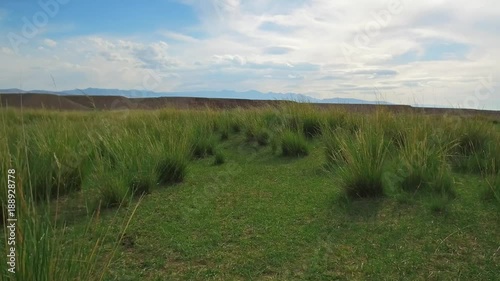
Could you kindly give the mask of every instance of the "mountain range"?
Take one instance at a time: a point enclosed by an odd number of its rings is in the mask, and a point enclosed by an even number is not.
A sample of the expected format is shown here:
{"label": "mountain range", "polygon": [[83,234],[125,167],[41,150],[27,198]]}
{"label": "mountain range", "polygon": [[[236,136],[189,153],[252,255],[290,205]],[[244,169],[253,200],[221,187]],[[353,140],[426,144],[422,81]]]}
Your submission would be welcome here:
{"label": "mountain range", "polygon": [[294,101],[315,103],[350,104],[383,104],[387,105],[392,104],[384,101],[371,101],[349,98],[340,98],[318,99],[306,95],[293,93],[276,93],[272,92],[264,93],[255,90],[240,92],[228,90],[218,91],[204,91],[182,92],[162,92],[131,90],[109,89],[94,88],[78,89],[59,91],[33,90],[27,91],[14,88],[10,89],[0,89],[0,94],[25,93],[32,93],[65,95],[112,96],[121,96],[129,98],[145,98],[168,97],[187,97],[210,98],[242,99],[253,100],[290,100]]}

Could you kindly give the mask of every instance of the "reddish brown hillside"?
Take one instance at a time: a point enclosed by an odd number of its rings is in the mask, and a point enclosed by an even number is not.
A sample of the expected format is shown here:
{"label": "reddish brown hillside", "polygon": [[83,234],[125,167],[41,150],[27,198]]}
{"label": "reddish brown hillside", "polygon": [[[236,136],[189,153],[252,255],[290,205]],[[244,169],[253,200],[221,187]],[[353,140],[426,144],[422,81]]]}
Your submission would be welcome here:
{"label": "reddish brown hillside", "polygon": [[[0,94],[0,106],[6,107],[21,107],[38,109],[43,108],[55,110],[95,110],[151,109],[168,108],[190,109],[203,108],[207,107],[217,109],[244,108],[268,106],[273,106],[285,103],[287,101],[271,101],[255,100],[233,99],[212,99],[206,98],[172,97],[144,98],[139,99],[129,98],[118,96],[62,96],[50,94],[44,94],[26,93],[24,94]],[[403,105],[375,105],[353,104],[313,104],[320,109],[331,109],[333,108],[345,110],[349,112],[373,112],[379,108],[384,108],[393,112],[410,112],[430,114],[485,115],[500,120],[500,111],[487,111],[460,109],[419,108]]]}

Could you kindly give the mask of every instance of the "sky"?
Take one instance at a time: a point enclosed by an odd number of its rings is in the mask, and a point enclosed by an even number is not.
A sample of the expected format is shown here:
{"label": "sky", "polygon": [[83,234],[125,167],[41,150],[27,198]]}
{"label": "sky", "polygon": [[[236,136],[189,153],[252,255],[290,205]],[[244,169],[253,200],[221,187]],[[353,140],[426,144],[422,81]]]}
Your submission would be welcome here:
{"label": "sky", "polygon": [[0,0],[0,88],[55,90],[83,89],[87,87],[161,92],[234,90],[305,94],[317,98],[350,98],[406,104],[500,110],[500,63],[500,6],[495,0],[445,0],[423,1],[397,0],[384,1],[364,0],[159,0],[140,1],[118,0]]}

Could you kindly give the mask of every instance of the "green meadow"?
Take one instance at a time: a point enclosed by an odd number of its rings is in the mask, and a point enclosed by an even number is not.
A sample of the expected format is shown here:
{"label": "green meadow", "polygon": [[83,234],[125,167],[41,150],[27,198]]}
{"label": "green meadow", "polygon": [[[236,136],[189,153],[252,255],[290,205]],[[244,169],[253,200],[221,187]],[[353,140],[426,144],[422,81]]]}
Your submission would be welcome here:
{"label": "green meadow", "polygon": [[[482,116],[430,115],[411,113],[393,113],[381,109],[372,113],[353,113],[292,102],[275,107],[217,110],[208,109],[188,110],[61,112],[42,110],[0,109],[0,164],[2,227],[0,276],[2,280],[356,280],[497,280],[500,274],[500,126],[497,120]],[[15,273],[9,272],[8,256],[11,252],[9,204],[15,201]],[[14,176],[15,198],[8,191],[9,175]]]}

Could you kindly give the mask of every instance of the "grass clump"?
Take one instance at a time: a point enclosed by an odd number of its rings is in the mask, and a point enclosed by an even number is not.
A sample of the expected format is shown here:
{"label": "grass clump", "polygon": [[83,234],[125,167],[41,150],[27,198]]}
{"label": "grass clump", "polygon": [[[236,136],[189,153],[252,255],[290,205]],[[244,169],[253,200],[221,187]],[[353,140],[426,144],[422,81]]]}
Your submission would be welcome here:
{"label": "grass clump", "polygon": [[255,137],[258,144],[262,146],[265,146],[269,144],[270,142],[270,134],[268,130],[263,128],[256,134],[256,136]]}
{"label": "grass clump", "polygon": [[342,187],[345,193],[348,198],[370,198],[384,196],[384,188],[383,177],[384,167],[387,151],[387,144],[384,138],[383,134],[379,134],[374,131],[368,131],[362,132],[358,132],[353,139],[344,138],[339,141],[340,149],[346,162],[340,169],[339,175]]}
{"label": "grass clump", "polygon": [[[114,208],[123,205],[127,205],[128,201],[131,196],[131,192],[127,187],[122,181],[118,180],[108,179],[110,180],[101,180],[98,188],[99,192],[99,199],[98,197],[99,202],[98,206],[106,208]],[[101,177],[102,179],[106,177]]]}
{"label": "grass clump", "polygon": [[103,137],[99,135],[99,138],[96,145],[95,144],[94,158],[99,158],[99,160],[103,161],[107,161],[111,167],[115,167],[117,163],[117,158],[116,153],[112,150],[111,145],[107,144]]}
{"label": "grass clump", "polygon": [[495,175],[490,175],[485,177],[485,186],[483,189],[482,195],[482,199],[486,201],[494,202],[498,203],[499,208],[500,206],[500,173],[496,173]]}
{"label": "grass clump", "polygon": [[471,121],[463,121],[464,123],[457,130],[456,140],[457,144],[454,150],[454,154],[452,158],[453,166],[457,171],[465,173],[473,173],[477,174],[486,173],[494,173],[498,171],[494,169],[500,166],[500,149],[498,143],[498,135],[495,135],[492,129],[488,123],[473,120]]}
{"label": "grass clump", "polygon": [[424,192],[430,192],[454,197],[453,187],[454,183],[448,163],[446,162],[447,150],[447,145],[439,146],[431,143],[427,137],[419,140],[415,137],[405,140],[406,145],[402,148],[398,163],[400,167],[398,172],[401,178],[400,185],[401,189],[407,192],[415,193],[419,191]]}
{"label": "grass clump", "polygon": [[491,135],[490,134],[489,129],[485,124],[481,122],[481,123],[471,121],[464,124],[458,137],[458,143],[457,147],[460,154],[464,156],[469,156],[487,150]]}
{"label": "grass clump", "polygon": [[257,140],[257,136],[262,129],[262,127],[254,118],[250,118],[247,123],[245,129],[245,134],[246,140],[247,142],[251,142]]}
{"label": "grass clump", "polygon": [[308,156],[309,150],[306,139],[300,134],[291,131],[287,131],[283,133],[281,140],[282,156],[295,157]]}
{"label": "grass clump", "polygon": [[221,141],[225,141],[229,139],[229,130],[225,128],[223,128],[222,130],[221,128],[220,137]]}
{"label": "grass clump", "polygon": [[[54,199],[71,193],[80,191],[82,188],[82,181],[83,183],[82,173],[80,167],[62,166],[55,160],[49,161],[48,161],[49,164],[43,167],[37,165],[42,163],[37,161],[33,161],[37,167],[34,167],[34,165],[30,164],[33,175],[29,185],[29,194],[37,201],[45,201]],[[40,159],[48,159],[43,157]]]}
{"label": "grass clump", "polygon": [[218,130],[220,134],[220,141],[224,141],[228,140],[231,132],[231,128],[232,116],[227,112],[222,112],[216,122],[216,124],[218,128]]}
{"label": "grass clump", "polygon": [[331,167],[335,167],[340,164],[346,163],[347,159],[346,160],[346,155],[341,144],[344,139],[349,137],[347,132],[341,128],[331,129],[326,130],[323,136],[323,142],[325,150],[326,161],[327,165]]}
{"label": "grass clump", "polygon": [[242,127],[240,123],[237,121],[235,121],[230,124],[230,127],[233,133],[237,133],[241,132],[241,127]]}
{"label": "grass clump", "polygon": [[129,184],[129,188],[131,191],[133,196],[142,196],[148,194],[150,194],[152,189],[153,184],[152,183],[151,178],[147,177],[135,176],[130,180]]}
{"label": "grass clump", "polygon": [[207,136],[198,135],[194,141],[193,147],[192,150],[192,154],[193,158],[199,159],[214,155],[215,153],[217,143],[215,138],[211,135],[207,137]]}
{"label": "grass clump", "polygon": [[[27,186],[29,196],[33,198],[36,201],[46,201],[58,198],[59,196],[63,196],[71,193],[80,191],[82,187],[82,177],[80,169],[67,167],[57,167],[57,165],[49,165],[44,168],[36,168],[29,171],[34,171],[31,181]],[[41,171],[47,171],[44,173]]]}
{"label": "grass clump", "polygon": [[158,184],[163,185],[167,185],[172,184],[179,183],[183,181],[187,173],[187,162],[184,158],[171,156],[165,158],[158,163],[155,170],[156,170]]}
{"label": "grass clump", "polygon": [[258,145],[265,146],[269,144],[271,135],[269,131],[266,126],[264,118],[257,116],[250,115],[246,122],[245,131],[246,141],[249,143],[253,142],[257,142]]}
{"label": "grass clump", "polygon": [[320,118],[316,116],[308,116],[304,117],[302,126],[303,132],[305,137],[311,139],[319,135],[321,135],[322,131],[322,126],[323,128],[322,122]]}
{"label": "grass clump", "polygon": [[225,156],[222,152],[218,152],[215,154],[214,163],[212,164],[217,165],[221,165],[225,163]]}

